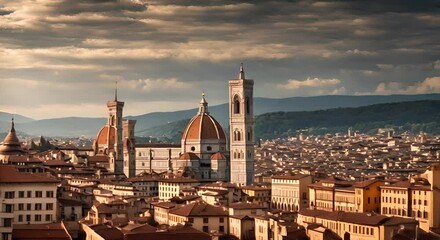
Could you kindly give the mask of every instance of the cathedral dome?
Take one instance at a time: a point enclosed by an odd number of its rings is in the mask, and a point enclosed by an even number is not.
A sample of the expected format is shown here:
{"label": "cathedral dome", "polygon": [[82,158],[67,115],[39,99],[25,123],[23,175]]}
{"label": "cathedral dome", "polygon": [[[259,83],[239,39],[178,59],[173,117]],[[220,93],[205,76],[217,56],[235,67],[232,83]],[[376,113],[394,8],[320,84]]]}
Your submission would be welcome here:
{"label": "cathedral dome", "polygon": [[96,143],[100,145],[103,144],[114,145],[116,141],[116,131],[115,127],[109,126],[104,126],[99,132],[96,141]]}
{"label": "cathedral dome", "polygon": [[182,136],[182,140],[191,140],[189,141],[198,140],[204,140],[213,139],[222,140],[226,140],[225,134],[220,124],[211,116],[207,110],[207,103],[205,99],[203,94],[200,104],[199,112],[190,120]]}
{"label": "cathedral dome", "polygon": [[25,152],[21,147],[21,144],[16,134],[13,118],[12,121],[11,128],[8,134],[5,138],[1,146],[0,147],[0,154],[8,155],[13,154],[21,154]]}

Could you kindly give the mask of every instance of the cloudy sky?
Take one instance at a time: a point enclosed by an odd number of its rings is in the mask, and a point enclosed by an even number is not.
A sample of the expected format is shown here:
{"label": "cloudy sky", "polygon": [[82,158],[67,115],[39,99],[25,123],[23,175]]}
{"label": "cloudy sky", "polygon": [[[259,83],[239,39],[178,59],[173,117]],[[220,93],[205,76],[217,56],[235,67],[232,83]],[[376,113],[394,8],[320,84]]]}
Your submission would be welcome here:
{"label": "cloudy sky", "polygon": [[0,0],[0,110],[26,115],[37,119],[72,116],[106,116],[106,100],[112,99],[116,80],[118,81],[119,99],[125,101],[124,115],[135,115],[155,111],[168,111],[197,107],[201,91],[205,91],[210,105],[227,102],[227,81],[237,77],[240,62],[244,62],[247,77],[255,80],[255,96],[277,98],[283,97],[337,94],[351,95],[374,94],[406,94],[440,92],[440,3],[436,1],[391,0],[383,1],[291,1],[163,0],[74,0]]}

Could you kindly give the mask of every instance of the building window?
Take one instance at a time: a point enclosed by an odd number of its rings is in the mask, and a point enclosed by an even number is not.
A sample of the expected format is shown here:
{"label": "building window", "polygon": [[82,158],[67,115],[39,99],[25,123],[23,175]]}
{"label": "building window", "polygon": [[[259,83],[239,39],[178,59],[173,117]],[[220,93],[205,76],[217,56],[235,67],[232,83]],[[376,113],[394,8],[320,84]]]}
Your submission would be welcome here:
{"label": "building window", "polygon": [[207,146],[207,151],[212,151],[212,147],[211,146]]}
{"label": "building window", "polygon": [[50,222],[48,221],[52,221],[52,215],[48,214],[46,214],[45,217],[45,221]]}
{"label": "building window", "polygon": [[203,229],[202,227],[203,232],[206,232],[207,233],[209,229],[208,230],[208,226],[203,226]]}
{"label": "building window", "polygon": [[31,221],[31,215],[27,214],[29,215],[26,215],[26,221],[29,222]]}
{"label": "building window", "polygon": [[46,191],[46,197],[49,198],[53,198],[54,196],[54,192],[52,191]]}
{"label": "building window", "polygon": [[250,114],[250,104],[249,97],[246,97],[246,114]]}
{"label": "building window", "polygon": [[3,227],[11,227],[12,225],[12,219],[10,218],[5,218],[3,222]]}
{"label": "building window", "polygon": [[42,204],[38,204],[40,203],[36,204],[35,205],[35,210],[42,210]]}
{"label": "building window", "polygon": [[224,226],[219,226],[219,232],[223,233],[224,231]]}
{"label": "building window", "polygon": [[240,112],[240,102],[237,96],[234,98],[233,109],[234,107],[234,114],[239,114]]}
{"label": "building window", "polygon": [[11,199],[15,197],[15,191],[7,191],[9,192],[5,192],[5,198],[7,199]]}
{"label": "building window", "polygon": [[43,196],[42,191],[36,191],[35,193],[35,197],[38,198],[42,198]]}
{"label": "building window", "polygon": [[27,191],[27,197],[30,198],[32,197],[32,191]]}
{"label": "building window", "polygon": [[224,218],[219,218],[219,222],[221,223],[224,223]]}
{"label": "building window", "polygon": [[31,210],[31,204],[29,203],[28,202],[26,210]]}
{"label": "building window", "polygon": [[40,214],[36,214],[35,217],[35,221],[37,222],[41,221],[41,215]]}
{"label": "building window", "polygon": [[18,205],[18,210],[23,211],[24,209],[24,205],[25,204],[21,203],[19,204]]}
{"label": "building window", "polygon": [[191,151],[195,151],[195,147],[193,145],[191,148]]}
{"label": "building window", "polygon": [[23,215],[19,214],[21,215],[18,215],[18,222],[23,222]]}
{"label": "building window", "polygon": [[188,218],[188,222],[191,223],[195,222],[194,221],[194,219],[192,218]]}
{"label": "building window", "polygon": [[203,218],[203,223],[209,223],[209,218]]}
{"label": "building window", "polygon": [[47,203],[46,206],[46,210],[53,210],[53,203]]}
{"label": "building window", "polygon": [[24,194],[25,196],[24,192],[25,191],[19,191],[19,198],[24,198]]}

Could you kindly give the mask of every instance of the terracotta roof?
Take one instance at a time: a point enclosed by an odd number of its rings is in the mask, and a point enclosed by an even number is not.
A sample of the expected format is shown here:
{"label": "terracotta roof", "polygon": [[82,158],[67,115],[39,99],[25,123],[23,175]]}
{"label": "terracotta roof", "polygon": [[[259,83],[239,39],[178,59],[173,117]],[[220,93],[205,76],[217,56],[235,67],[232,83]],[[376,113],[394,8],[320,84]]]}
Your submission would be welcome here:
{"label": "terracotta roof", "polygon": [[380,180],[374,179],[370,180],[368,180],[356,183],[355,186],[357,188],[364,188],[370,186],[370,185],[375,183],[379,181]]}
{"label": "terracotta roof", "polygon": [[234,202],[236,203],[231,203],[229,206],[229,208],[238,209],[263,209],[263,207],[259,205],[254,203],[242,202]]}
{"label": "terracotta roof", "polygon": [[24,156],[11,155],[8,159],[8,162],[13,163],[42,163],[43,161],[38,158],[34,157]]}
{"label": "terracotta roof", "polygon": [[222,153],[218,152],[216,153],[211,156],[211,160],[226,160],[226,158]]}
{"label": "terracotta roof", "polygon": [[32,173],[22,172],[18,172],[14,166],[6,165],[0,165],[0,183],[57,183],[60,181],[54,178],[50,177],[46,175]]}
{"label": "terracotta roof", "polygon": [[87,161],[90,163],[109,163],[109,157],[106,155],[97,155],[93,156],[89,156],[87,157]]}
{"label": "terracotta roof", "polygon": [[[99,144],[105,144],[114,145],[116,141],[116,131],[115,127],[113,127],[106,125],[100,131],[97,136],[96,142]],[[109,138],[109,142],[108,140]]]}
{"label": "terracotta roof", "polygon": [[200,160],[200,158],[195,154],[191,152],[186,152],[182,154],[179,158],[179,160]]}
{"label": "terracotta roof", "polygon": [[94,225],[88,226],[104,239],[107,240],[124,240],[124,235],[121,231],[116,228],[112,226],[101,224],[97,224],[99,225]]}
{"label": "terracotta roof", "polygon": [[357,224],[367,225],[371,226],[388,225],[396,225],[404,223],[416,223],[415,219],[410,219],[399,217],[386,217],[388,216],[372,213],[364,213],[344,212],[338,211],[330,212],[321,210],[303,209],[298,213],[302,215],[317,217],[325,219],[338,221]]}
{"label": "terracotta roof", "polygon": [[213,117],[206,113],[198,114],[191,119],[188,124],[186,128],[182,137],[183,140],[189,140],[210,139],[217,139],[226,140],[225,134],[221,126]]}
{"label": "terracotta roof", "polygon": [[138,233],[129,233],[125,235],[125,240],[145,240],[149,239],[160,240],[180,240],[184,239],[191,240],[210,240],[213,238],[209,234],[201,232],[189,226],[183,226],[179,225],[177,226],[169,227],[166,229],[159,229],[155,232],[149,232],[149,231]]}
{"label": "terracotta roof", "polygon": [[50,223],[46,224],[14,224],[12,232],[12,238],[18,240],[44,239],[53,240],[71,240],[71,238],[67,231],[63,227],[60,223]]}
{"label": "terracotta roof", "polygon": [[73,164],[69,162],[66,162],[62,160],[48,160],[44,162],[44,165],[49,166],[60,166],[73,167]]}
{"label": "terracotta roof", "polygon": [[294,180],[298,180],[309,176],[311,175],[301,174],[295,174],[297,175],[295,175],[291,176],[293,175],[276,176],[272,176],[272,179],[279,179]]}
{"label": "terracotta roof", "polygon": [[163,179],[159,180],[159,182],[163,182],[178,183],[198,183],[199,181],[195,179],[187,178],[183,177],[179,177],[177,178]]}
{"label": "terracotta roof", "polygon": [[202,202],[198,202],[196,203],[192,203],[175,210],[171,210],[170,213],[171,214],[188,217],[192,217],[213,216],[228,216],[228,212],[222,207],[215,206]]}

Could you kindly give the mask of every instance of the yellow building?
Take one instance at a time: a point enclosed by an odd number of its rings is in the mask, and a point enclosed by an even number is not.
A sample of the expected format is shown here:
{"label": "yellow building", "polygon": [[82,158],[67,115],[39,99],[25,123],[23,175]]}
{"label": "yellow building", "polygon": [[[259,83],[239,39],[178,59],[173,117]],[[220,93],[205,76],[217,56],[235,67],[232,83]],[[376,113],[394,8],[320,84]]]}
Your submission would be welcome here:
{"label": "yellow building", "polygon": [[202,202],[195,202],[169,211],[168,222],[169,225],[185,224],[186,223],[190,224],[195,229],[208,233],[215,233],[224,234],[228,233],[228,211],[224,208],[219,206],[215,206]]}
{"label": "yellow building", "polygon": [[[402,228],[415,231],[418,224],[414,219],[398,217],[390,217],[373,213],[364,213],[342,212],[335,211],[331,212],[319,210],[305,209],[299,212],[297,222],[308,229],[308,226],[318,224],[336,234],[342,239],[359,240],[389,240]],[[313,235],[308,233],[310,240],[324,239],[319,236]]]}
{"label": "yellow building", "polygon": [[312,183],[312,179],[311,175],[298,174],[293,176],[272,176],[272,190],[271,203],[273,208],[285,211],[298,211],[301,209],[307,208],[308,204],[309,194],[307,186]]}
{"label": "yellow building", "polygon": [[266,208],[270,208],[271,194],[271,189],[267,187],[251,186],[245,186],[241,187],[242,191],[247,195],[248,201],[250,201]]}
{"label": "yellow building", "polygon": [[380,209],[381,205],[380,197],[381,195],[380,186],[384,186],[385,182],[374,179],[373,180],[369,180],[361,182],[355,184],[355,202],[356,200],[355,208],[355,212],[373,212],[380,213]]}
{"label": "yellow building", "polygon": [[398,182],[394,184],[381,186],[381,195],[382,201],[381,208],[382,214],[402,216],[407,217],[411,217],[419,221],[420,226],[423,230],[428,231],[432,228],[440,228],[440,164],[434,164],[425,173],[412,177],[407,181]]}

